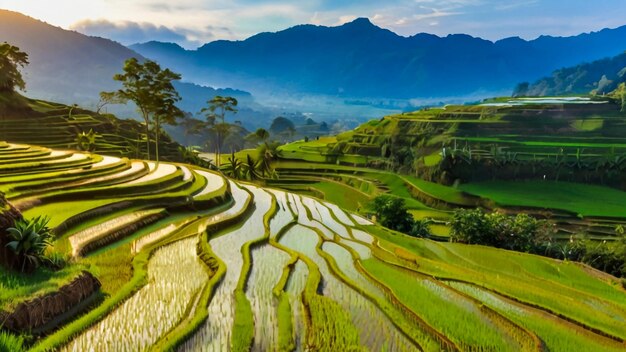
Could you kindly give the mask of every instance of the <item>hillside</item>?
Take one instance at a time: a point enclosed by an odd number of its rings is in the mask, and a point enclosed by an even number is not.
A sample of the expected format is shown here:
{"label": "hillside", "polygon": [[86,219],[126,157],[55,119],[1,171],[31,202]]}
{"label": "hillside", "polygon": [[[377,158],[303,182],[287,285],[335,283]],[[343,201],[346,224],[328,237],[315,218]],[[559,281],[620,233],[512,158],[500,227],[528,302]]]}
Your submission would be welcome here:
{"label": "hillside", "polygon": [[600,240],[616,240],[615,225],[626,224],[626,212],[623,205],[626,200],[626,181],[623,171],[626,167],[626,118],[618,102],[606,99],[573,98],[519,99],[504,98],[487,101],[481,105],[449,106],[384,117],[364,124],[352,131],[307,142],[301,141],[281,146],[276,167],[279,177],[270,183],[282,188],[314,195],[337,203],[346,208],[363,212],[371,211],[367,205],[378,195],[390,194],[403,199],[415,218],[433,218],[437,223],[432,232],[437,236],[449,237],[449,229],[445,225],[454,209],[478,207],[512,213],[527,213],[556,221],[561,239],[583,232]]}
{"label": "hillside", "polygon": [[[63,29],[15,12],[0,9],[0,39],[18,47],[29,55],[30,64],[24,69],[27,92],[30,97],[68,104],[77,104],[88,107],[94,107],[98,101],[100,92],[118,89],[118,83],[112,80],[113,75],[120,72],[126,59],[133,57],[142,58],[142,56],[118,43],[104,38],[86,36],[76,32]],[[176,88],[180,90],[183,101],[179,104],[182,109],[197,112],[197,108],[216,95],[231,95],[241,100],[244,106],[251,106],[252,98],[249,93],[231,89],[216,89],[184,82],[176,84]],[[126,115],[134,115],[134,108],[114,107],[111,111],[122,112]]]}
{"label": "hillside", "polygon": [[580,94],[586,94],[593,92],[600,95],[609,93],[616,89],[619,84],[626,81],[626,53],[617,56],[579,65],[572,67],[564,68],[554,71],[551,76],[542,79],[535,82],[526,89],[516,93],[520,95],[535,96],[546,96]]}
{"label": "hillside", "polygon": [[570,37],[558,37],[542,36],[529,42],[516,37],[493,42],[461,34],[442,37],[426,34],[403,37],[374,25],[367,19],[361,18],[338,27],[301,25],[274,33],[261,33],[241,41],[217,41],[206,44],[196,50],[186,50],[174,44],[154,42],[130,46],[137,52],[182,72],[195,82],[240,87],[256,94],[267,94],[270,87],[272,94],[300,93],[350,97],[410,99],[415,98],[463,96],[478,92],[507,92],[518,82],[548,75],[556,69],[619,54],[626,49],[626,26]]}
{"label": "hillside", "polygon": [[[325,350],[462,351],[492,350],[503,351],[622,351],[626,335],[624,293],[613,278],[582,265],[485,247],[435,242],[390,232],[361,217],[319,199],[226,179],[220,174],[187,165],[123,159],[75,151],[59,151],[37,146],[0,143],[0,169],[0,192],[28,218],[50,214],[56,254],[71,260],[61,269],[42,267],[37,275],[23,275],[0,267],[0,317],[8,331],[0,332],[0,348],[16,351],[32,346],[34,350],[85,350],[98,345],[120,350],[232,350]],[[17,337],[27,331],[30,337]]]}
{"label": "hillside", "polygon": [[[17,143],[34,143],[51,148],[74,149],[80,148],[113,156],[138,158],[144,155],[146,150],[144,125],[132,119],[122,120],[110,114],[99,114],[79,107],[69,106],[62,104],[16,96],[10,98],[0,93],[0,139]],[[172,140],[167,134],[162,134],[159,150],[165,160],[178,161],[182,158],[180,150],[181,145]],[[21,104],[7,108],[3,105],[6,98],[13,102],[21,100]],[[93,131],[93,140],[89,142],[89,131]],[[78,137],[82,134],[86,135],[81,141]]]}

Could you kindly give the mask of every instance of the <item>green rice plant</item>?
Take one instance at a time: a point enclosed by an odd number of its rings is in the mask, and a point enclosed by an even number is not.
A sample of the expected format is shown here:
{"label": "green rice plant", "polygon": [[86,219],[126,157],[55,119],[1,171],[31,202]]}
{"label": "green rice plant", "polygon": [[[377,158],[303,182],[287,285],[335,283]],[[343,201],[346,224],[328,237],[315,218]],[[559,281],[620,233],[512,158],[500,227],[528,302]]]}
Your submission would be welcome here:
{"label": "green rice plant", "polygon": [[[272,207],[272,199],[269,194],[255,187],[248,187],[254,198],[256,208],[249,218],[238,228],[226,234],[211,239],[209,243],[216,256],[223,260],[227,269],[226,274],[214,294],[208,306],[208,318],[203,327],[199,329],[183,347],[183,350],[196,350],[200,349],[219,350],[234,343],[233,336],[245,338],[240,342],[249,348],[254,329],[251,309],[247,309],[249,302],[243,291],[247,277],[247,271],[241,285],[240,282],[244,268],[244,256],[246,252],[242,248],[246,243],[266,236],[265,228],[257,225],[264,223],[263,219]],[[237,332],[235,333],[235,319],[241,319],[237,326]],[[239,302],[240,309],[238,317],[235,310]],[[238,197],[242,198],[247,192],[242,190],[243,193],[238,193]],[[234,292],[238,289],[242,294],[238,295]],[[245,200],[240,200],[235,203],[245,203]]]}
{"label": "green rice plant", "polygon": [[153,209],[149,210],[139,211],[116,218],[110,220],[93,226],[76,233],[70,236],[69,239],[72,249],[72,255],[76,256],[82,253],[86,247],[93,247],[93,244],[103,241],[107,241],[107,237],[121,230],[129,228],[130,225],[135,224],[139,224],[143,222],[150,221],[156,216],[162,217],[164,214],[164,209]]}
{"label": "green rice plant", "polygon": [[[294,344],[299,351],[305,345],[307,333],[307,325],[305,321],[304,307],[301,299],[307,281],[308,271],[307,266],[302,260],[298,260],[294,265],[289,276],[289,279],[285,287],[285,294],[288,298],[291,310],[290,315],[293,320],[293,329],[291,333]],[[281,323],[280,309],[279,311],[279,324]],[[279,325],[279,331],[282,330]]]}
{"label": "green rice plant", "polygon": [[415,277],[409,274],[385,264],[375,259],[362,261],[365,268],[391,288],[400,300],[432,326],[437,329],[463,349],[495,349],[501,351],[512,350],[512,346],[508,344],[503,334],[494,326],[488,323],[482,318],[479,310],[472,303],[434,283],[428,279]]}
{"label": "green rice plant", "polygon": [[552,351],[569,351],[573,352],[598,351],[620,351],[624,349],[623,343],[595,334],[576,325],[561,319],[555,316],[533,308],[522,305],[476,286],[454,282],[447,282],[453,287],[479,300],[491,308],[509,318],[513,321],[534,332],[540,337],[546,348]]}
{"label": "green rice plant", "polygon": [[[423,241],[416,244],[428,247],[420,250],[421,255],[416,260],[420,271],[443,278],[451,278],[479,283],[485,287],[533,306],[562,316],[590,329],[599,331],[623,339],[625,328],[624,322],[614,317],[624,317],[626,313],[622,293],[609,283],[594,279],[581,268],[574,264],[530,255],[484,247],[478,247],[469,251],[466,246],[451,244],[442,245],[431,241]],[[436,261],[428,258],[441,258]]]}
{"label": "green rice plant", "polygon": [[[349,251],[334,242],[325,242],[322,246],[318,247],[318,251],[327,262],[332,271],[342,281],[355,290],[364,299],[369,300],[361,303],[365,309],[362,311],[364,315],[357,326],[361,327],[361,341],[370,348],[376,350],[382,350],[386,348],[395,351],[413,351],[417,345],[406,336],[410,336],[417,341],[428,341],[427,337],[421,332],[409,326],[407,322],[398,311],[394,310],[386,301],[384,292],[364,277],[354,266],[354,261],[358,256],[353,257]],[[422,348],[434,350],[439,345],[433,344],[424,344]],[[363,330],[362,326],[371,327]]]}
{"label": "green rice plant", "polygon": [[[269,220],[275,213],[277,208],[275,198],[270,196],[269,209],[261,208],[256,208],[259,212],[264,211],[262,222],[263,226],[263,234],[257,238],[247,241],[241,248],[241,252],[243,259],[243,264],[235,292],[235,300],[236,306],[231,347],[232,351],[248,351],[251,347],[255,336],[254,331],[255,327],[254,320],[256,316],[259,323],[260,319],[269,320],[269,325],[273,327],[276,325],[276,320],[261,313],[274,313],[271,309],[264,312],[261,311],[261,307],[255,305],[256,310],[253,311],[251,302],[245,292],[252,267],[251,247],[256,246],[264,241],[269,239],[270,233]],[[249,186],[247,188],[255,195],[255,199],[265,205],[268,194],[260,189]],[[270,285],[267,285],[266,293],[269,297]],[[257,334],[257,339],[260,344],[262,335]],[[276,335],[275,331],[271,330],[268,335]],[[257,285],[254,289],[264,288]],[[256,328],[261,328],[261,324],[257,324]]]}
{"label": "green rice plant", "polygon": [[[63,349],[70,351],[75,349],[86,350],[93,346],[101,346],[113,350],[141,350],[150,346],[171,329],[176,326],[185,315],[189,305],[194,300],[200,289],[208,282],[208,276],[203,266],[196,256],[196,248],[197,238],[192,237],[174,243],[158,249],[148,261],[148,284],[142,288],[100,322],[76,338]],[[182,271],[186,275],[179,275]]]}
{"label": "green rice plant", "polygon": [[278,338],[276,342],[276,350],[281,352],[294,351],[296,348],[296,342],[293,335],[294,329],[294,323],[292,317],[292,307],[290,303],[289,295],[283,292],[278,296],[277,317]]}
{"label": "green rice plant", "polygon": [[[347,348],[360,348],[359,331],[356,326],[367,320],[369,313],[365,308],[368,302],[356,292],[339,281],[331,274],[323,258],[317,253],[316,248],[320,238],[316,232],[301,225],[296,225],[284,234],[280,239],[280,243],[301,254],[305,262],[310,261],[307,265],[311,274],[311,266],[314,265],[314,269],[320,273],[324,283],[323,288],[324,298],[318,295],[316,290],[311,292],[309,288],[305,290],[309,300],[314,301],[308,307],[312,321],[307,340],[307,346],[323,346],[333,339],[338,339]],[[355,336],[343,336],[329,337],[339,334],[339,325],[322,327],[320,325],[323,320],[322,315],[331,313],[333,310],[338,317],[348,320],[336,324],[348,324],[343,328],[354,329]],[[307,287],[311,285],[307,280]]]}
{"label": "green rice plant", "polygon": [[268,189],[267,191],[273,195],[277,201],[277,210],[271,220],[269,225],[270,231],[270,236],[275,237],[279,234],[281,230],[295,219],[294,215],[289,207],[289,205],[287,202],[287,196],[285,192],[273,190]]}
{"label": "green rice plant", "polygon": [[[284,267],[291,258],[287,253],[267,244],[264,244],[259,247],[254,248],[251,255],[253,264],[246,285],[246,294],[250,302],[254,316],[255,326],[253,349],[258,351],[267,350],[276,345],[279,334],[277,330],[279,322],[275,297],[273,293],[273,288],[281,278],[276,271],[276,267]],[[285,296],[287,305],[289,304],[288,297]]]}

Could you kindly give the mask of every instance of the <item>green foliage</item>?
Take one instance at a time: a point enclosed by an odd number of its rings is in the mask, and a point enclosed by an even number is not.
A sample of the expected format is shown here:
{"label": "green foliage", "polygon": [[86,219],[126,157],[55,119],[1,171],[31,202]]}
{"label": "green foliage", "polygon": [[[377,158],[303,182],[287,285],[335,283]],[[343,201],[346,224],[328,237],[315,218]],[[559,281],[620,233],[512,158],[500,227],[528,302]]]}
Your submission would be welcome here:
{"label": "green foliage", "polygon": [[382,195],[375,198],[372,202],[372,207],[380,224],[390,229],[397,231],[402,232],[414,237],[429,237],[431,234],[429,226],[433,223],[431,219],[422,219],[414,220],[412,215],[408,211],[404,199],[398,197]]}
{"label": "green foliage", "polygon": [[374,199],[372,204],[377,218],[381,225],[400,232],[407,233],[412,229],[412,217],[408,212],[404,200],[401,198],[384,195],[383,196],[379,196]]}
{"label": "green foliage", "polygon": [[263,165],[262,160],[255,160],[248,154],[245,160],[242,165],[242,177],[247,180],[252,181],[258,180],[261,176],[260,171]]}
{"label": "green foliage", "polygon": [[233,152],[229,158],[227,163],[222,169],[225,175],[231,178],[236,179],[241,179],[243,175],[243,169],[244,167],[242,162],[237,158]]}
{"label": "green foliage", "polygon": [[287,352],[292,351],[296,348],[293,336],[293,330],[294,328],[292,318],[292,310],[288,295],[281,291],[278,300],[277,314],[278,316],[278,343],[277,350],[281,352]]}
{"label": "green foliage", "polygon": [[25,340],[23,336],[17,336],[4,331],[0,331],[0,352],[19,352],[25,350],[24,345]]}
{"label": "green foliage", "polygon": [[237,108],[238,102],[236,98],[232,97],[215,96],[215,97],[207,101],[208,106],[199,111],[205,116],[209,130],[215,133],[216,139],[214,144],[217,155],[216,159],[218,168],[220,165],[220,159],[222,144],[231,132],[231,128],[232,126],[225,122],[225,117],[227,112],[233,113],[237,113]]}
{"label": "green foliage", "polygon": [[76,141],[75,139],[77,149],[83,151],[94,152],[96,145],[96,138],[101,137],[91,129],[86,133],[83,131],[77,134]]}
{"label": "green foliage", "polygon": [[16,87],[21,90],[25,90],[25,83],[19,69],[21,66],[22,68],[28,64],[28,55],[17,47],[7,43],[8,42],[3,42],[0,46],[0,92],[6,92],[13,93]]}
{"label": "green foliage", "polygon": [[183,162],[194,165],[199,166],[203,168],[210,169],[216,168],[212,161],[204,159],[199,156],[199,151],[194,147],[189,146],[187,147],[179,146],[179,151],[182,158]]}
{"label": "green foliage", "polygon": [[413,225],[411,227],[409,234],[414,237],[428,238],[431,235],[430,226],[433,222],[432,219],[417,219],[413,221]]}
{"label": "green foliage", "polygon": [[148,60],[141,64],[136,58],[130,58],[124,63],[123,73],[114,75],[113,79],[122,83],[123,88],[115,92],[103,92],[101,96],[107,99],[115,98],[117,102],[133,101],[138,108],[145,122],[147,141],[147,157],[150,158],[150,121],[153,120],[155,125],[156,149],[156,159],[159,160],[159,139],[161,123],[175,124],[177,118],[183,118],[183,112],[174,105],[181,99],[172,82],[181,78],[179,74],[173,72],[168,69],[163,70],[156,62]]}
{"label": "green foliage", "polygon": [[16,255],[20,268],[20,272],[30,272],[39,267],[46,258],[45,255],[46,251],[51,245],[53,237],[51,231],[47,226],[50,219],[46,217],[39,216],[29,220],[19,219],[13,227],[7,229],[8,237],[9,241],[6,246]]}
{"label": "green foliage", "polygon": [[254,338],[254,319],[251,305],[244,291],[240,290],[235,290],[235,313],[233,331],[231,342],[231,351],[236,352],[241,352],[250,351],[251,346]]}
{"label": "green foliage", "polygon": [[[499,212],[485,213],[479,209],[461,209],[456,211],[450,223],[451,229],[451,241],[469,244],[477,244],[542,255],[559,259],[583,262],[593,267],[618,277],[626,274],[626,236],[621,234],[619,240],[611,243],[587,240],[586,236],[571,237],[569,241],[559,243],[552,238],[556,232],[554,225],[544,220],[538,220],[526,214],[518,214],[514,216],[508,216]],[[620,231],[618,226],[616,232]]]}
{"label": "green foliage", "polygon": [[554,226],[546,221],[536,219],[526,214],[518,214],[514,216],[509,216],[499,212],[485,213],[479,209],[457,209],[450,223],[451,229],[451,241],[470,244],[479,244],[525,252],[536,251],[542,243],[547,242],[554,233]]}

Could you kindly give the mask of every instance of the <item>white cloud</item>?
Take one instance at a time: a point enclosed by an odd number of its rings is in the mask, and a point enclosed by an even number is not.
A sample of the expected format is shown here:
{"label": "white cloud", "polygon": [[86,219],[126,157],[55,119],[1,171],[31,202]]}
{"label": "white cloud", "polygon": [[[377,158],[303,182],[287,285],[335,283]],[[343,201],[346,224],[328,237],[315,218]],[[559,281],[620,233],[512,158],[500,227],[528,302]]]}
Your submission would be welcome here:
{"label": "white cloud", "polygon": [[154,40],[166,42],[174,42],[186,47],[195,47],[215,38],[211,31],[213,28],[209,26],[199,30],[195,29],[177,28],[169,28],[165,26],[144,22],[120,21],[113,22],[105,19],[91,20],[87,19],[72,24],[69,28],[84,34],[94,36],[100,36],[114,40],[126,45]]}

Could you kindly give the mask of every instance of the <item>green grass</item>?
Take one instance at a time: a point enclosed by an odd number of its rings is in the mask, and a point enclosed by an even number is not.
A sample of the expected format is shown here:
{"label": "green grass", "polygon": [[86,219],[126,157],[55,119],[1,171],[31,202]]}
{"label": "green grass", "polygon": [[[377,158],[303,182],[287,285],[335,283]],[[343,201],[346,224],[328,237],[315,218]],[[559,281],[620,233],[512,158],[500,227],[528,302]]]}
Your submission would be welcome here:
{"label": "green grass", "polygon": [[324,199],[335,204],[336,204],[345,209],[353,211],[357,211],[365,207],[370,202],[370,197],[348,186],[334,182],[317,182],[309,186],[323,193],[324,195]]}
{"label": "green grass", "polygon": [[439,199],[451,204],[461,205],[465,206],[474,204],[463,192],[455,188],[427,181],[411,176],[402,176],[405,180],[423,192],[437,199]]}
{"label": "green grass", "polygon": [[19,352],[25,349],[24,348],[25,340],[23,336],[17,336],[4,331],[0,331],[0,352]]}
{"label": "green grass", "polygon": [[[622,351],[624,346],[616,342],[602,338],[561,320],[555,317],[537,310],[519,305],[482,289],[462,284],[450,284],[454,287],[465,293],[483,302],[488,306],[520,325],[532,331],[534,331],[550,351],[567,351],[576,352],[599,351]],[[577,333],[572,333],[573,329]]]}
{"label": "green grass", "polygon": [[587,131],[587,132],[601,129],[604,125],[604,120],[601,118],[596,118],[592,119],[588,119],[574,120],[572,123],[572,127],[579,131]]}
{"label": "green grass", "polygon": [[612,217],[626,217],[626,192],[611,188],[600,186],[563,182],[545,181],[492,181],[488,182],[470,183],[459,186],[462,190],[482,197],[491,199],[501,206],[520,207],[533,207],[545,209],[555,209],[567,211],[585,216]]}
{"label": "green grass", "polygon": [[68,266],[61,270],[55,271],[44,267],[31,274],[24,274],[8,270],[0,266],[0,309],[8,309],[23,301],[55,291],[60,287],[70,282],[80,275],[81,271],[88,267],[83,264],[73,264]]}

